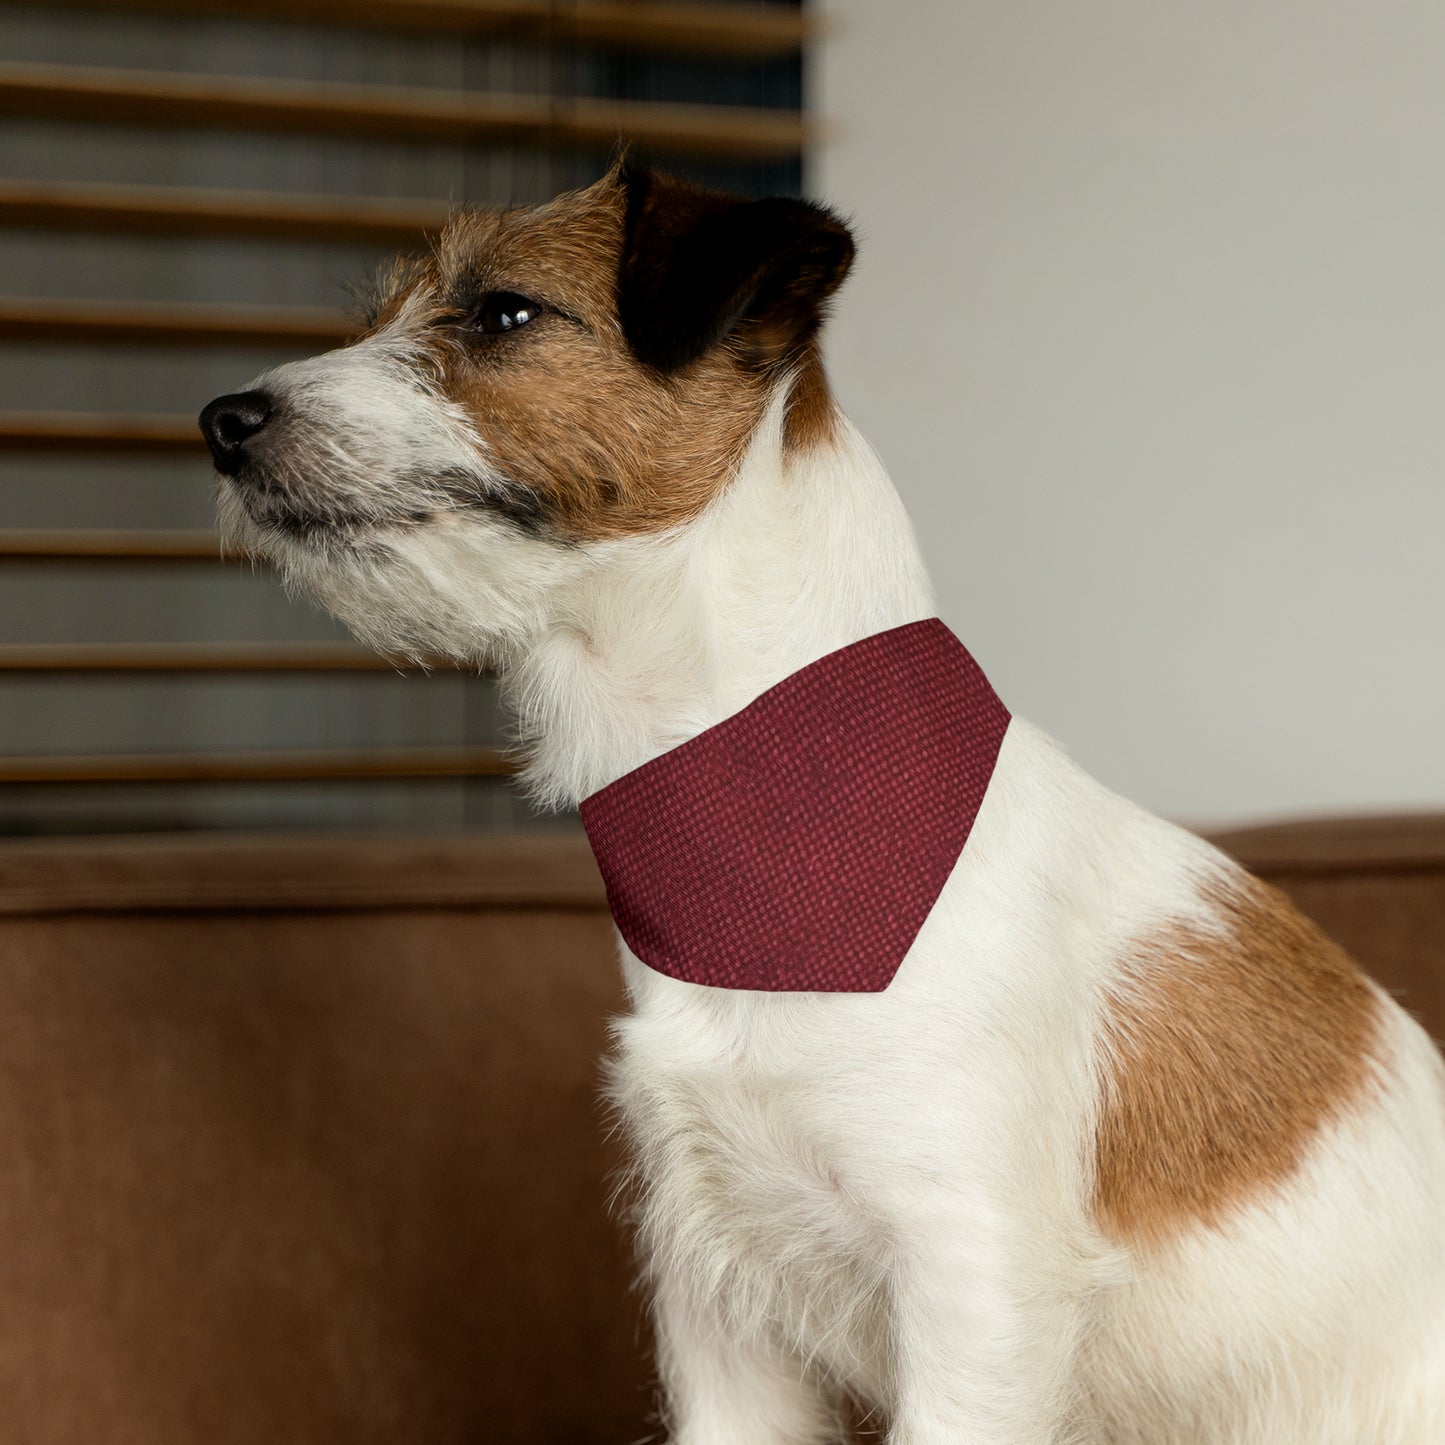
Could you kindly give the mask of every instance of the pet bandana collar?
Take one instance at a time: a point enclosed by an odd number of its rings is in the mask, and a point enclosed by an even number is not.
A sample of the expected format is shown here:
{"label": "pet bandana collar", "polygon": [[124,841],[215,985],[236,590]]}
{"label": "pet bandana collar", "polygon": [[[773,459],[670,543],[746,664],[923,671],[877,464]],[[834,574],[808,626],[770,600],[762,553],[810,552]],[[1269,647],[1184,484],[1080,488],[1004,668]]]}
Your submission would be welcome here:
{"label": "pet bandana collar", "polygon": [[960,855],[988,786],[1010,716],[969,653],[938,618],[875,634],[825,656],[783,680],[737,713],[584,799],[580,815],[604,879],[611,912],[627,945],[647,965],[674,978],[714,987],[775,991],[871,992],[890,984]]}

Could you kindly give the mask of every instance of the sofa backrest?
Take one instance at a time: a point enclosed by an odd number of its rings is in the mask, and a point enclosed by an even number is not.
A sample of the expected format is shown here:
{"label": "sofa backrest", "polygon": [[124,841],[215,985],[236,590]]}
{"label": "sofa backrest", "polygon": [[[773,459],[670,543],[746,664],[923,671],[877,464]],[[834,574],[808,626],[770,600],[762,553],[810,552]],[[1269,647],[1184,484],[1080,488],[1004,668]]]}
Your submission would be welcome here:
{"label": "sofa backrest", "polygon": [[[609,1017],[624,1004],[601,885],[580,834],[395,840],[214,837],[11,842],[0,846],[0,1438],[36,1445],[254,1445],[262,1440],[320,1445],[625,1445],[656,1433],[647,1343],[623,1229],[606,1204],[621,1159],[608,1139],[598,1091]],[[1441,1033],[1445,1033],[1445,823],[1438,819],[1326,824],[1232,834],[1223,841],[1287,889]]]}

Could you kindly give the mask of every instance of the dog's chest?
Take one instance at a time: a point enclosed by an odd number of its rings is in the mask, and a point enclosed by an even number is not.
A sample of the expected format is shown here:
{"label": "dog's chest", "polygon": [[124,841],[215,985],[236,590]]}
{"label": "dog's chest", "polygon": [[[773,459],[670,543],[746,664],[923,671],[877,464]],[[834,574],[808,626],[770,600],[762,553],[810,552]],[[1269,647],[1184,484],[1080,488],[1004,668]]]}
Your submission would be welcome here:
{"label": "dog's chest", "polygon": [[640,1016],[618,1028],[622,1046],[614,1064],[614,1091],[634,1145],[642,1183],[641,1216],[649,1255],[663,1252],[695,1279],[714,1281],[715,1303],[738,1323],[767,1331],[834,1372],[855,1380],[876,1378],[882,1333],[883,1259],[880,1236],[838,1150],[838,1119],[847,1113],[846,1101],[807,1076],[762,1071],[747,1056],[689,1061],[660,1022]]}

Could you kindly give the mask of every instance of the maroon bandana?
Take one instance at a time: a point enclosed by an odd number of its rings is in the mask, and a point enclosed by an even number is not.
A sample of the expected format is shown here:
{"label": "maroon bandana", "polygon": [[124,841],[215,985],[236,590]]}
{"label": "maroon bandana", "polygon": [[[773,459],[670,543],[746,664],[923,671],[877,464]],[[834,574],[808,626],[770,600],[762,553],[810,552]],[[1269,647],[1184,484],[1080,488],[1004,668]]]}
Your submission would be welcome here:
{"label": "maroon bandana", "polygon": [[868,637],[800,669],[732,716],[584,799],[580,814],[603,876],[612,914],[630,949],[650,967],[681,980],[717,987],[775,991],[879,992],[890,984],[963,849],[991,777],[1010,717],[970,654],[936,617]]}

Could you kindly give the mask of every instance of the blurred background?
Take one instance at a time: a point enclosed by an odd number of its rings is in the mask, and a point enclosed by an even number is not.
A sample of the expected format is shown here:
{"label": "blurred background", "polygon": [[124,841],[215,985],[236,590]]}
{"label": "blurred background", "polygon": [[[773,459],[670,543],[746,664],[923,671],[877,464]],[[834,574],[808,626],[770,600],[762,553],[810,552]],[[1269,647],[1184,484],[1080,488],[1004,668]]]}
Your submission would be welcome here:
{"label": "blurred background", "polygon": [[838,134],[809,157],[808,181],[855,216],[864,245],[831,331],[830,368],[845,406],[883,453],[916,521],[948,618],[1013,709],[1048,729],[1099,779],[1157,812],[1199,826],[1287,816],[1433,808],[1445,803],[1445,9],[1408,0],[1280,0],[1191,4],[834,0],[835,28],[817,49],[809,96]]}
{"label": "blurred background", "polygon": [[1050,730],[1105,782],[1157,811],[1201,827],[1299,814],[1418,809],[1445,803],[1445,596],[1442,386],[1445,369],[1445,108],[1439,103],[1445,15],[1423,4],[1229,4],[1168,13],[1123,0],[1081,6],[834,0],[806,31],[799,6],[582,0],[255,3],[145,0],[1,4],[0,30],[0,831],[16,834],[251,828],[515,829],[540,823],[505,781],[504,727],[485,677],[400,675],[246,565],[216,558],[208,468],[192,420],[201,403],[276,362],[336,344],[352,324],[347,291],[393,252],[419,247],[455,201],[522,205],[596,177],[620,128],[663,163],[748,194],[807,191],[851,216],[864,246],[832,325],[829,357],[841,400],[883,453],[918,524],[947,619],[981,659],[1012,707]]}
{"label": "blurred background", "polygon": [[353,646],[330,620],[285,597],[272,575],[217,558],[209,468],[194,421],[199,407],[279,361],[338,345],[354,322],[348,291],[394,252],[422,248],[455,203],[526,205],[597,177],[620,132],[701,180],[754,194],[799,191],[803,177],[802,23],[796,6],[519,3],[230,3],[0,3],[0,832],[20,834],[251,828],[511,829],[535,820],[507,783],[502,730],[489,680],[454,674],[404,676]]}

